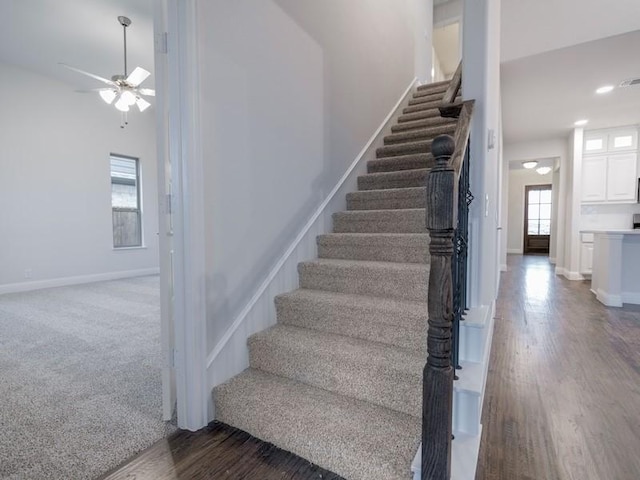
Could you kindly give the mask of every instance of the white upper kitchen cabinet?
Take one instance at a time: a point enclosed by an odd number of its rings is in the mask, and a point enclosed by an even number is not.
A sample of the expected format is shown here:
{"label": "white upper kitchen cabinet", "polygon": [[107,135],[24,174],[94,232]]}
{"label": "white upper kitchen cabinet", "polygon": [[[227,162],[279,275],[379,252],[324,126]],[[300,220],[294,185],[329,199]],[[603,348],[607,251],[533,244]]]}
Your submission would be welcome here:
{"label": "white upper kitchen cabinet", "polygon": [[638,172],[638,157],[637,153],[638,145],[638,127],[622,127],[613,129],[588,131],[584,136],[582,174],[582,192],[581,199],[583,203],[633,203],[637,201]]}

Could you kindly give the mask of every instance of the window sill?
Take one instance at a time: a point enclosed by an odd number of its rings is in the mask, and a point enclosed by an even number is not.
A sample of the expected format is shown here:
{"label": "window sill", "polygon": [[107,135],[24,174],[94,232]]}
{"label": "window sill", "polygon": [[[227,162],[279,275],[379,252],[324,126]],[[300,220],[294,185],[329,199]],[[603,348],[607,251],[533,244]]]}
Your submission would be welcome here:
{"label": "window sill", "polygon": [[114,247],[111,249],[115,252],[122,251],[141,250],[145,250],[148,248],[147,247],[143,245],[144,246],[128,247]]}

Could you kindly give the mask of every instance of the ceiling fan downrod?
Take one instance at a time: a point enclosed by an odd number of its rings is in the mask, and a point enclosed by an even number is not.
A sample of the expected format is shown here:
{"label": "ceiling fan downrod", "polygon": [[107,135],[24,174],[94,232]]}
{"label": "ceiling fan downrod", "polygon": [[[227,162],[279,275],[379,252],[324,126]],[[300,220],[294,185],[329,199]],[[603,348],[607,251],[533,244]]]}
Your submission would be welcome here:
{"label": "ceiling fan downrod", "polygon": [[127,78],[128,74],[127,67],[127,48],[126,31],[127,27],[131,25],[131,21],[128,17],[122,16],[118,16],[119,23],[123,26],[124,46],[124,78]]}

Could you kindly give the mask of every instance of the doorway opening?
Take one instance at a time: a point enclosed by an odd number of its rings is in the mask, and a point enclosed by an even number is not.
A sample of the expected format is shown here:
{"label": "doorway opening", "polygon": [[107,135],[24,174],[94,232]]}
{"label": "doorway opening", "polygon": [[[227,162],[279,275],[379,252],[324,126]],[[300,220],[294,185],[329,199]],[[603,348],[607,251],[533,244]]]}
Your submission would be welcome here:
{"label": "doorway opening", "polygon": [[548,255],[550,246],[551,223],[552,207],[552,185],[547,184],[545,185],[529,185],[525,187],[524,226],[524,237],[523,254],[535,254]]}

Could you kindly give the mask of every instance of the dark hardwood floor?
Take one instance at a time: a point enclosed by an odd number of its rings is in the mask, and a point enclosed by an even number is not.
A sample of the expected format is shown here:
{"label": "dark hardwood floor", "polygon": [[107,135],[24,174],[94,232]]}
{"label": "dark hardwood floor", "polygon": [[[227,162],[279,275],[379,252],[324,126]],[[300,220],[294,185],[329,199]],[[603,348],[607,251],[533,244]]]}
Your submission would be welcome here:
{"label": "dark hardwood floor", "polygon": [[483,413],[483,434],[476,480],[640,480],[640,307],[609,308],[600,304],[589,290],[590,282],[572,282],[555,275],[547,258],[536,256],[509,256],[509,271],[503,274],[498,302],[490,368]]}
{"label": "dark hardwood floor", "polygon": [[179,431],[154,445],[114,471],[104,475],[100,480],[199,480],[209,479],[222,480],[285,480],[302,479],[343,480],[342,477],[322,469],[291,453],[281,450],[270,444],[265,443],[237,429],[220,423],[214,423],[208,427],[195,433]]}

